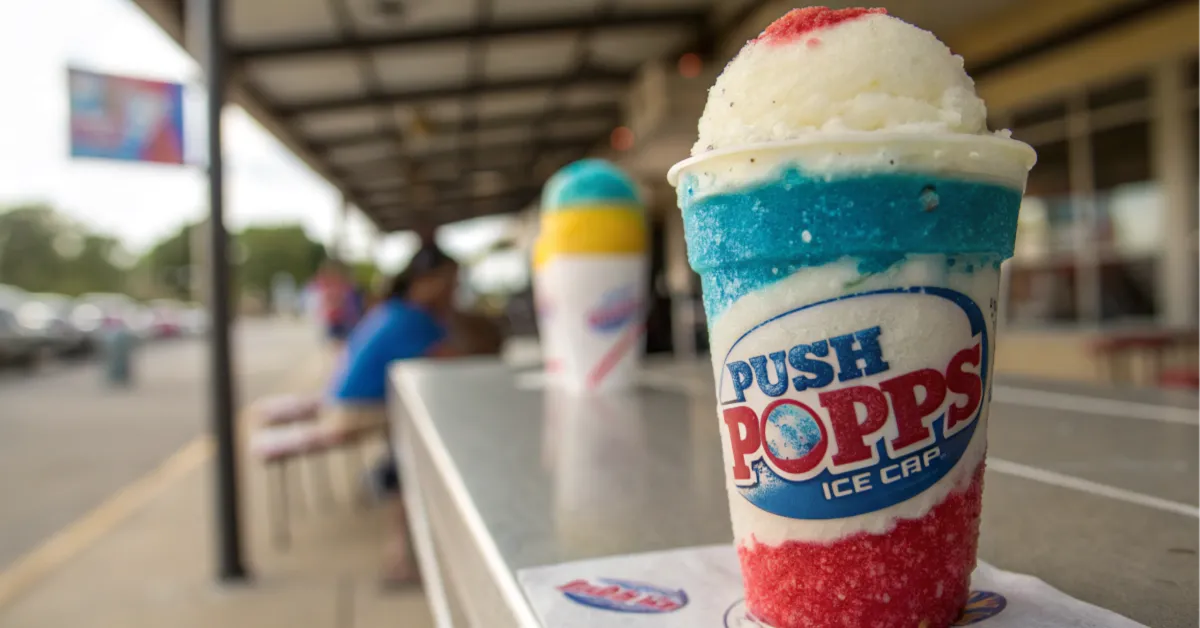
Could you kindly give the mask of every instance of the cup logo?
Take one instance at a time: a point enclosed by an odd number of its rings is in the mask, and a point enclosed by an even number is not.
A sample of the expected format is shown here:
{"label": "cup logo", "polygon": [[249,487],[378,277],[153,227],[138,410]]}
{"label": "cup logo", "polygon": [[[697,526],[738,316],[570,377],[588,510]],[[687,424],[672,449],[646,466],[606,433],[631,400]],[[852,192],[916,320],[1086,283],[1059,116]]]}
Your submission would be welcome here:
{"label": "cup logo", "polygon": [[[717,385],[731,476],[741,495],[759,508],[789,518],[818,520],[848,517],[880,510],[917,496],[947,474],[962,457],[973,437],[988,389],[988,330],[983,312],[967,295],[941,287],[917,287],[857,293],[797,308],[756,325],[735,342],[723,362]],[[836,329],[840,332],[806,338],[801,334],[810,329]]]}
{"label": "cup logo", "polygon": [[543,296],[539,298],[535,298],[534,303],[536,315],[543,320],[549,320],[552,316],[555,309],[553,302],[547,297]]}
{"label": "cup logo", "polygon": [[684,607],[688,602],[687,594],[681,589],[669,589],[649,584],[609,578],[591,578],[589,579],[577,579],[557,587],[569,600],[589,607],[626,613],[657,614],[672,612]]}
{"label": "cup logo", "polygon": [[604,294],[595,306],[589,309],[587,316],[588,324],[593,330],[603,333],[616,331],[626,326],[636,318],[641,308],[637,287],[633,285],[626,285],[609,291]]}

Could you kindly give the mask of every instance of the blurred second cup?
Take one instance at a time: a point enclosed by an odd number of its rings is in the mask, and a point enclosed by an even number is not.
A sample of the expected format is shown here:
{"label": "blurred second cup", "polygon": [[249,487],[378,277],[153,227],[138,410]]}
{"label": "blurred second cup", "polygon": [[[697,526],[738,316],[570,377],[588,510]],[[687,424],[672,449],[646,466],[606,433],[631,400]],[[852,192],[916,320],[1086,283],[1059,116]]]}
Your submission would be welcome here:
{"label": "blurred second cup", "polygon": [[546,363],[552,384],[578,393],[625,389],[634,383],[644,346],[644,323],[648,269],[644,210],[633,181],[618,168],[604,160],[588,159],[569,164],[547,181],[542,200],[541,231],[534,248],[534,279],[539,331]]}

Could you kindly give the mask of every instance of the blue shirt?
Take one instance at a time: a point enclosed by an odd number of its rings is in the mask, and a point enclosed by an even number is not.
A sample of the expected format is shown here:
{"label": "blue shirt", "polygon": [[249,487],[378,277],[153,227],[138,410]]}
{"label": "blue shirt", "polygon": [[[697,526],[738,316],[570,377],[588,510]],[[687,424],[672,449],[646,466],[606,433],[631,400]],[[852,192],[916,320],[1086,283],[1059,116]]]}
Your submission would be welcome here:
{"label": "blue shirt", "polygon": [[387,367],[394,361],[422,357],[446,337],[445,329],[429,314],[399,299],[389,299],[371,310],[349,336],[341,365],[333,381],[331,395],[337,402],[366,403],[383,403],[386,398]]}

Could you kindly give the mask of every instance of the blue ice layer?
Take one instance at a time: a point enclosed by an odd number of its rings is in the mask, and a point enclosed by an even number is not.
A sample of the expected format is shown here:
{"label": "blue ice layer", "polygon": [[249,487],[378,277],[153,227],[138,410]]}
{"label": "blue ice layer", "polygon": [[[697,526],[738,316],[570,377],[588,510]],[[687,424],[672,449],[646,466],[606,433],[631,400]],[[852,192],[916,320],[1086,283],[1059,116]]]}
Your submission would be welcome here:
{"label": "blue ice layer", "polygon": [[678,189],[678,202],[682,209],[690,264],[701,276],[705,307],[710,323],[720,316],[734,301],[806,267],[822,265],[850,256],[858,260],[861,274],[883,272],[910,254],[985,255],[997,263],[1012,256],[1021,195],[1018,190],[994,184],[958,180],[927,175],[894,173],[853,176],[830,180],[814,177],[792,168],[771,180],[731,192],[695,199],[695,175],[684,178]]}
{"label": "blue ice layer", "polygon": [[543,211],[556,211],[574,206],[587,205],[609,205],[641,207],[635,183],[624,172],[609,162],[599,159],[584,159],[572,163],[564,167],[551,177],[543,189],[542,204]]}

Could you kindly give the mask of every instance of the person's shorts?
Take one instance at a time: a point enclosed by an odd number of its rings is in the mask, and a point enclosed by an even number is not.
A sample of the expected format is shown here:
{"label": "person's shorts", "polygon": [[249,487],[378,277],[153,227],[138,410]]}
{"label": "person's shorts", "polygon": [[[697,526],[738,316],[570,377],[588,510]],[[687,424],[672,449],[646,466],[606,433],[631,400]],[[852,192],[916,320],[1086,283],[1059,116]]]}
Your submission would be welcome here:
{"label": "person's shorts", "polygon": [[351,330],[351,326],[349,325],[338,323],[326,325],[326,334],[329,339],[337,341],[343,341],[347,339]]}
{"label": "person's shorts", "polygon": [[367,431],[376,429],[383,430],[387,424],[387,417],[386,406],[382,404],[363,403],[359,404],[343,404],[335,402],[329,406],[322,418],[326,427],[332,431],[344,433]]}

